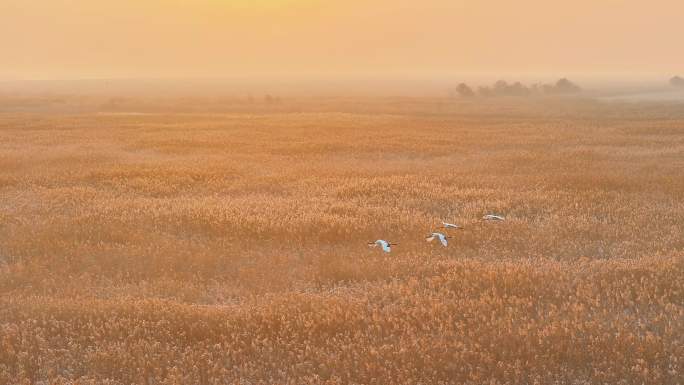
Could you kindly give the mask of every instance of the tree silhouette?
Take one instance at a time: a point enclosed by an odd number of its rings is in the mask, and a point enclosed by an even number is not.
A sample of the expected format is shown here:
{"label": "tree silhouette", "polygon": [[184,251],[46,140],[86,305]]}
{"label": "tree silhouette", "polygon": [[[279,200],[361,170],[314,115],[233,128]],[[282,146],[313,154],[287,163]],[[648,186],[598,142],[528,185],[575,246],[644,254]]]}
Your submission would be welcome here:
{"label": "tree silhouette", "polygon": [[456,92],[460,97],[467,98],[471,98],[475,96],[475,92],[466,84],[464,83],[460,83],[456,88]]}

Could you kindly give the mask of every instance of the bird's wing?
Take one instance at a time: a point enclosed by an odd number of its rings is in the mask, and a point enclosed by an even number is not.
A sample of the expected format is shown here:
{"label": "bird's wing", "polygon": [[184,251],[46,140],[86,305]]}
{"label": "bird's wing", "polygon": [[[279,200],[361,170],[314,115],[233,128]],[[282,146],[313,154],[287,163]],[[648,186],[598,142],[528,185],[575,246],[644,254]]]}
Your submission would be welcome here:
{"label": "bird's wing", "polygon": [[428,242],[432,242],[434,240],[434,236],[428,236],[430,237],[426,237],[426,241]]}
{"label": "bird's wing", "polygon": [[442,245],[446,247],[448,243],[448,242],[445,236],[443,235],[442,235],[438,238],[440,238],[440,241]]}

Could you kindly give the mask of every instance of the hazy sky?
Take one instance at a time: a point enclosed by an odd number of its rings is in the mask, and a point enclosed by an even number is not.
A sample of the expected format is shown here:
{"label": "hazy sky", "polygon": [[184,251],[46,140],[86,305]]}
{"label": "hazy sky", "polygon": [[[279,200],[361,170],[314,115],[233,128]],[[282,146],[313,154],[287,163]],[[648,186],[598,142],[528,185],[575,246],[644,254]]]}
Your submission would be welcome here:
{"label": "hazy sky", "polygon": [[666,75],[684,72],[684,0],[261,0],[0,0],[0,79],[50,79],[122,77],[236,77],[258,75],[364,75],[476,73],[662,73]]}

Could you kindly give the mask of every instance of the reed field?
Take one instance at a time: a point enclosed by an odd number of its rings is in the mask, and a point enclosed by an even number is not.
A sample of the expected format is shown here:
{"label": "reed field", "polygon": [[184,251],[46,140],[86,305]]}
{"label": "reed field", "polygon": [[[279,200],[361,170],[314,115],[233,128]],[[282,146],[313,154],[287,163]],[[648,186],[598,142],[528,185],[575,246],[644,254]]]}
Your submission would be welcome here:
{"label": "reed field", "polygon": [[[210,99],[30,100],[5,97],[0,107],[0,384],[550,384],[684,385],[684,108],[681,104],[604,102],[568,99],[499,99],[471,101],[434,98]],[[424,240],[443,221],[462,224],[462,230],[444,230],[452,236],[448,248]],[[367,245],[378,238],[398,243],[389,255]],[[503,222],[480,221],[488,212],[506,215]]]}

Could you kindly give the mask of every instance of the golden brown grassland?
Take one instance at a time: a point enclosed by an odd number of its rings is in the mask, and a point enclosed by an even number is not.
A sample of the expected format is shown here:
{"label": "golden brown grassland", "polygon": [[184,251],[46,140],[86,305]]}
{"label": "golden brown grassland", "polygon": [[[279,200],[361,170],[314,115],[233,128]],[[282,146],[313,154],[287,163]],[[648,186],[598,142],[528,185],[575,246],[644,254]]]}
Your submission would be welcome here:
{"label": "golden brown grassland", "polygon": [[[684,384],[684,106],[678,105],[603,104],[589,101],[501,101],[476,104],[448,100],[395,98],[233,103],[226,101],[120,101],[97,108],[61,111],[13,108],[27,102],[14,100],[0,116],[0,384],[525,384]],[[423,236],[443,219],[464,224],[447,249],[425,242]],[[365,242],[384,237],[400,244],[389,256],[367,247]],[[489,211],[507,214],[505,223],[482,223],[477,219]]]}

